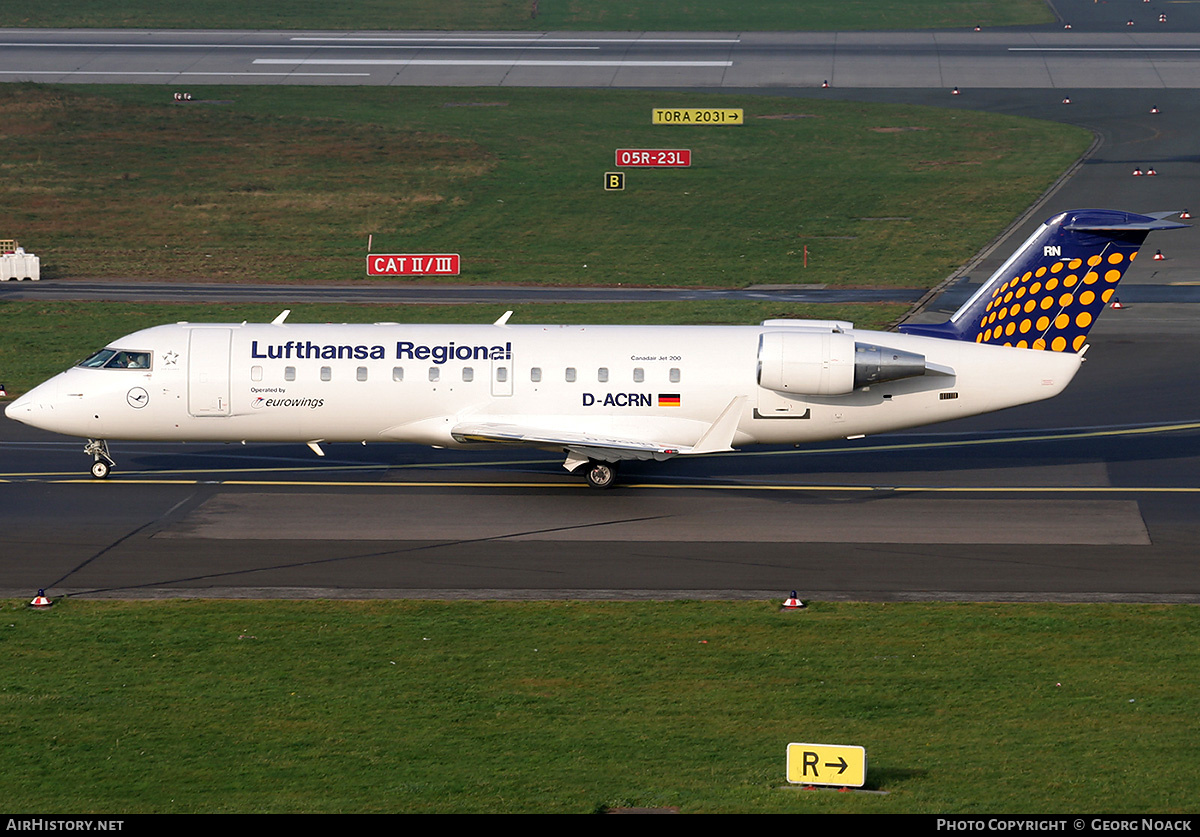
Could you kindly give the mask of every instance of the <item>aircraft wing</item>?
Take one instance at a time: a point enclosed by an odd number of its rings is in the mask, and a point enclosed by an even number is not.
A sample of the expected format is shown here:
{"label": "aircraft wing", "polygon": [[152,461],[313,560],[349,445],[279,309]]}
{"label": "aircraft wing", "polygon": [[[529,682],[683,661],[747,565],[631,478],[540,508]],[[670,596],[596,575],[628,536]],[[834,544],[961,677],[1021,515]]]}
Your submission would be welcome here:
{"label": "aircraft wing", "polygon": [[589,458],[612,462],[622,460],[663,460],[680,453],[686,453],[689,449],[645,440],[621,438],[582,432],[562,431],[499,423],[464,423],[456,426],[450,431],[453,438],[460,443],[509,444],[568,450],[581,456],[583,461]]}
{"label": "aircraft wing", "polygon": [[664,460],[677,455],[714,453],[731,450],[740,415],[747,400],[744,395],[734,398],[693,445],[668,444],[644,439],[622,438],[596,433],[545,429],[499,422],[461,423],[450,430],[453,438],[460,443],[511,444],[567,450],[564,467],[571,471],[591,460],[614,462],[625,460]]}

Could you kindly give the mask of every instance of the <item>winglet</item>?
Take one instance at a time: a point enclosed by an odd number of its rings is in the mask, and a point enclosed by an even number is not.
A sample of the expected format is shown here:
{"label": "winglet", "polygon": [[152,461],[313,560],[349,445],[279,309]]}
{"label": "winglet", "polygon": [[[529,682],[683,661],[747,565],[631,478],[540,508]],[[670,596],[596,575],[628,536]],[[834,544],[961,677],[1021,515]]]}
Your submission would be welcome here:
{"label": "winglet", "polygon": [[742,408],[746,400],[746,396],[737,396],[730,402],[720,415],[697,441],[686,453],[691,454],[713,453],[733,450],[732,443],[740,421]]}
{"label": "winglet", "polygon": [[507,311],[499,318],[494,322],[494,325],[499,326],[505,326],[510,318],[514,312],[512,310]]}
{"label": "winglet", "polygon": [[291,309],[285,309],[273,320],[271,324],[276,325],[282,325],[290,313],[291,313]]}

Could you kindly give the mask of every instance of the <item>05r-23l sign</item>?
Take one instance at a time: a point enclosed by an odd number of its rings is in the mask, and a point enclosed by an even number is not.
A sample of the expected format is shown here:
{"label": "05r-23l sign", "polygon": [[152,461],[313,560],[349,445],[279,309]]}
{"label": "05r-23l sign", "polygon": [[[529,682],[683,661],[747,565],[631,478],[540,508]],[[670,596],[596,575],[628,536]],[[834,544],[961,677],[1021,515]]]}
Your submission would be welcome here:
{"label": "05r-23l sign", "polygon": [[615,153],[615,161],[617,166],[622,167],[689,167],[691,163],[691,149],[617,149]]}

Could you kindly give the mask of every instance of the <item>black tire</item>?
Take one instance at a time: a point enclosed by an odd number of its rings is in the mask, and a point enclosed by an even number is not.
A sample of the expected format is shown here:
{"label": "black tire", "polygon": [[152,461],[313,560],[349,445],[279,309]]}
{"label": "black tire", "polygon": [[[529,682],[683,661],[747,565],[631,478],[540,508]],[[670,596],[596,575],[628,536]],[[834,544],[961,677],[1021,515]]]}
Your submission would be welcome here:
{"label": "black tire", "polygon": [[103,460],[96,460],[91,467],[91,473],[94,478],[99,479],[106,479],[110,472],[110,467],[108,463]]}
{"label": "black tire", "polygon": [[611,488],[616,483],[617,473],[617,464],[593,460],[588,465],[585,476],[589,485],[594,488],[603,489]]}

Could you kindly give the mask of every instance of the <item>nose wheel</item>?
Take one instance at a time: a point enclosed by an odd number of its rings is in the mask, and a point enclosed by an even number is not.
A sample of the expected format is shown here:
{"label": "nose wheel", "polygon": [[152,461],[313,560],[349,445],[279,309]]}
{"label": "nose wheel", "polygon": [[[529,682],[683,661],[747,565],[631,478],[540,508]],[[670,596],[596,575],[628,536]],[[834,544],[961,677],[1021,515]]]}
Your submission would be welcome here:
{"label": "nose wheel", "polygon": [[106,440],[98,440],[90,439],[84,449],[85,454],[93,455],[94,461],[91,467],[91,473],[94,478],[101,479],[107,478],[115,461],[110,456]]}
{"label": "nose wheel", "polygon": [[617,476],[617,464],[596,460],[592,460],[588,463],[585,476],[590,487],[601,489],[611,488],[615,483]]}

